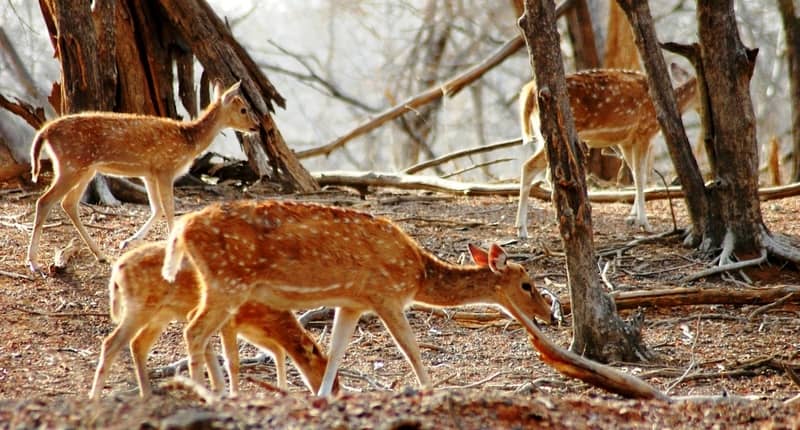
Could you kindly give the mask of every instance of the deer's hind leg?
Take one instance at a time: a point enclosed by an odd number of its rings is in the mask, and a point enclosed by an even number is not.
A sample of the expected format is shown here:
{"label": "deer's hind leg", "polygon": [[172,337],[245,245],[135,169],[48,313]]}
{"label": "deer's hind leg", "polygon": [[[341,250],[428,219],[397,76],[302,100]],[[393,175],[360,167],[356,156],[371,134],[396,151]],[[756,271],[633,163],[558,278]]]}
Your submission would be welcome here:
{"label": "deer's hind leg", "polygon": [[[60,170],[57,165],[55,167],[56,175],[48,190],[44,192],[37,201],[31,235],[27,255],[27,261],[30,269],[34,272],[40,271],[37,260],[38,247],[44,225],[48,215],[55,203],[62,199],[81,182],[82,177],[80,172],[66,171]],[[82,175],[89,175],[88,171]],[[88,243],[93,243],[90,238]],[[84,180],[87,184],[89,180]],[[81,233],[80,227],[78,232]],[[86,242],[87,235],[84,241]]]}
{"label": "deer's hind leg", "polygon": [[[98,398],[102,390],[108,371],[121,349],[130,341],[135,337],[141,328],[147,325],[147,318],[150,316],[140,308],[126,308],[125,312],[122,317],[121,321],[111,334],[104,339],[102,346],[97,368],[90,393],[90,398],[94,399]],[[143,391],[143,388],[140,384],[140,390]]]}
{"label": "deer's hind leg", "polygon": [[98,261],[104,262],[108,261],[108,257],[103,253],[95,242],[91,238],[80,220],[78,211],[81,199],[88,185],[91,181],[95,174],[92,170],[88,172],[83,172],[77,177],[77,182],[67,193],[61,201],[62,208],[70,219],[73,225],[77,230],[81,238],[91,251]]}
{"label": "deer's hind leg", "polygon": [[635,142],[631,145],[620,146],[624,158],[632,173],[635,187],[635,198],[629,215],[626,220],[628,224],[635,225],[648,232],[653,231],[647,219],[644,192],[644,184],[647,179],[647,169],[649,149],[649,142]]}
{"label": "deer's hind leg", "polygon": [[322,383],[318,392],[318,396],[326,396],[331,394],[338,369],[341,363],[347,345],[352,337],[360,317],[363,311],[349,308],[340,307],[336,309],[330,343],[329,353],[329,357]]}
{"label": "deer's hind leg", "polygon": [[528,205],[530,192],[533,184],[533,180],[535,175],[541,168],[546,167],[547,163],[546,154],[543,147],[522,164],[520,179],[520,190],[518,207],[515,225],[518,236],[523,239],[528,238],[527,225]]}
{"label": "deer's hind leg", "polygon": [[[231,295],[223,293],[216,294],[210,291],[202,297],[200,305],[190,315],[191,319],[184,331],[184,337],[188,354],[189,368],[190,377],[197,383],[202,383],[201,369],[208,356],[207,350],[210,337],[216,332],[220,331],[240,305],[243,300],[234,298],[231,301]],[[205,363],[208,367],[214,365],[211,363]],[[209,367],[210,371],[217,370]],[[216,364],[218,369],[220,365]]]}

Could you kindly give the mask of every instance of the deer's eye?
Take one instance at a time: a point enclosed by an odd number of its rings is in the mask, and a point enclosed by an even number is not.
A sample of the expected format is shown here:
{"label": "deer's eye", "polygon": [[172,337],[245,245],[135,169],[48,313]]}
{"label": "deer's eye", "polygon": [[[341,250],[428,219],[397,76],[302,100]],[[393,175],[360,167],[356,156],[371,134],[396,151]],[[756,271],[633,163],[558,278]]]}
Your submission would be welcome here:
{"label": "deer's eye", "polygon": [[530,283],[526,282],[524,282],[521,287],[524,291],[531,292],[532,290],[532,286]]}
{"label": "deer's eye", "polygon": [[243,114],[246,114],[247,113],[247,109],[245,108],[241,108],[240,112]]}

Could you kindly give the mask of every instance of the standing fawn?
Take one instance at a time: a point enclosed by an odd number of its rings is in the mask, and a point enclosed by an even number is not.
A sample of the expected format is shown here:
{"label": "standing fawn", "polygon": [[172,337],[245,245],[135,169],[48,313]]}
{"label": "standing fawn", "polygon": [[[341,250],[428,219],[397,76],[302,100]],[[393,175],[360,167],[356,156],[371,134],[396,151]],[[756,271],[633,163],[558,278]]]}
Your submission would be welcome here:
{"label": "standing fawn", "polygon": [[[647,219],[644,198],[644,185],[646,181],[648,158],[651,140],[660,129],[649,93],[646,76],[640,72],[614,69],[600,69],[585,71],[569,75],[566,79],[570,104],[579,138],[591,148],[604,148],[618,145],[624,160],[631,170],[636,191],[634,202],[627,220],[629,224],[636,225],[647,231],[652,231]],[[540,145],[537,152],[523,164],[521,173],[520,196],[515,226],[519,237],[527,239],[527,207],[534,174],[547,166],[547,161],[544,140],[541,136],[536,83],[532,80],[522,88],[519,99],[520,111],[520,122],[524,143],[536,139]],[[683,112],[697,101],[696,78],[690,78],[675,89],[679,111]]]}
{"label": "standing fawn", "polygon": [[325,306],[336,307],[327,367],[319,395],[330,395],[335,375],[361,314],[372,311],[378,315],[409,362],[422,386],[430,386],[430,379],[421,361],[419,349],[403,309],[414,302],[441,307],[480,303],[498,305],[515,318],[529,322],[534,315],[547,322],[552,321],[549,305],[538,292],[523,266],[507,261],[505,251],[493,244],[488,252],[473,246],[469,249],[477,265],[459,266],[444,262],[422,248],[390,220],[347,209],[294,202],[267,201],[263,202],[233,202],[213,205],[182,217],[168,238],[163,270],[164,278],[173,279],[185,255],[200,273],[204,290],[200,304],[185,330],[191,376],[199,383],[201,360],[209,338],[244,301],[266,303],[277,309],[297,309]]}
{"label": "standing fawn", "polygon": [[27,257],[31,271],[39,271],[37,260],[38,244],[46,216],[58,200],[82,239],[100,261],[107,259],[89,236],[79,218],[78,206],[85,189],[97,172],[112,175],[141,177],[145,185],[152,213],[148,220],[134,235],[122,242],[122,247],[135,240],[143,238],[157,219],[164,213],[169,229],[173,222],[173,180],[187,171],[195,157],[207,148],[220,130],[230,127],[243,132],[258,131],[259,121],[250,112],[247,104],[240,92],[240,83],[236,83],[222,94],[220,85],[215,85],[215,99],[196,120],[178,121],[162,117],[106,112],[88,112],[63,116],[44,125],[35,136],[31,147],[32,180],[36,181],[39,174],[42,148],[49,152],[53,164],[54,178],[50,187],[37,201],[35,216]]}
{"label": "standing fawn", "polygon": [[[99,397],[108,371],[120,350],[129,343],[141,396],[150,395],[150,385],[145,364],[150,349],[167,324],[174,320],[185,321],[200,301],[200,281],[195,271],[189,267],[182,267],[177,274],[174,283],[168,283],[161,275],[165,246],[162,242],[142,245],[126,253],[114,263],[109,284],[111,317],[119,326],[104,340],[90,396],[94,399]],[[238,389],[239,360],[236,339],[238,335],[253,345],[270,352],[275,360],[279,387],[286,390],[285,353],[289,354],[307,386],[314,392],[320,387],[327,361],[319,346],[301,326],[291,311],[273,309],[257,302],[245,302],[221,331],[223,350],[230,382],[230,393],[235,394]],[[206,349],[206,360],[214,390],[221,391],[224,386],[224,379],[211,346]]]}

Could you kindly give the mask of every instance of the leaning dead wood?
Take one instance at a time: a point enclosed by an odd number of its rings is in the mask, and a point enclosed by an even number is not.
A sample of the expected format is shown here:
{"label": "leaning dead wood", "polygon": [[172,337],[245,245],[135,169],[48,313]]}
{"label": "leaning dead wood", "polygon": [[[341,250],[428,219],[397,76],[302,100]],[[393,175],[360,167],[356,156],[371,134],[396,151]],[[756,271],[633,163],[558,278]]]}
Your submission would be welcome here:
{"label": "leaning dead wood", "polygon": [[528,333],[531,341],[538,352],[541,360],[563,374],[583,381],[589,384],[629,398],[669,400],[668,396],[635,376],[626,374],[614,368],[593,361],[560,347],[551,341],[534,325],[527,318],[518,316],[517,320],[521,323]]}
{"label": "leaning dead wood", "polygon": [[[456,94],[462,89],[481,77],[490,70],[523,47],[525,43],[522,37],[518,35],[506,43],[481,62],[442,84],[435,86],[396,105],[382,112],[376,116],[364,122],[346,134],[325,145],[315,148],[298,152],[297,157],[301,159],[324,155],[328,155],[354,138],[361,136],[402,115],[439,99],[446,95],[451,97]],[[573,0],[566,0],[558,6],[556,13],[559,17],[570,7]]]}
{"label": "leaning dead wood", "polygon": [[[388,187],[403,189],[411,189],[435,191],[445,193],[475,196],[486,195],[518,195],[518,185],[503,184],[497,185],[471,183],[448,180],[433,176],[423,176],[380,172],[330,171],[313,173],[311,174],[321,186],[330,185],[341,185],[359,188],[367,186]],[[549,200],[549,191],[546,192],[535,184],[531,193],[539,198]]]}
{"label": "leaning dead wood", "polygon": [[400,103],[380,113],[376,116],[366,121],[344,135],[325,145],[315,148],[298,152],[296,156],[300,159],[323,155],[328,155],[351,140],[377,128],[387,122],[437,100],[446,95],[452,95],[479,78],[488,71],[524,46],[521,36],[517,36],[506,43],[489,57],[456,77],[444,83],[431,88]]}
{"label": "leaning dead wood", "polygon": [[40,107],[35,107],[19,99],[15,98],[14,102],[1,95],[0,96],[0,107],[1,107],[18,116],[24,120],[35,129],[39,129],[44,122],[46,121],[44,109]]}
{"label": "leaning dead wood", "polygon": [[[367,186],[425,190],[451,194],[475,196],[517,196],[519,192],[519,183],[496,184],[474,183],[446,180],[435,176],[415,175],[388,172],[338,171],[324,171],[311,173],[321,186],[330,185],[361,187]],[[635,191],[617,190],[589,191],[589,200],[593,203],[632,203],[635,197]],[[766,187],[759,190],[760,200],[767,200],[778,199],[800,194],[800,183],[795,183],[788,186],[774,187]],[[645,190],[645,199],[649,201],[673,198],[683,198],[683,192],[678,186],[666,188],[654,188]],[[545,201],[551,201],[551,190],[539,184],[534,184],[530,196]]]}
{"label": "leaning dead wood", "polygon": [[[278,169],[289,178],[297,190],[307,192],[317,190],[317,185],[286,144],[271,115],[272,103],[283,106],[283,99],[249,55],[232,35],[227,27],[206,2],[201,2],[182,0],[164,0],[159,3],[165,14],[202,65],[207,73],[226,82],[242,81],[242,89],[255,111],[261,118],[262,132],[257,136],[251,135],[245,136],[242,140],[243,149],[254,171],[263,176]],[[267,163],[267,156],[274,165]]]}
{"label": "leaning dead wood", "polygon": [[[759,305],[770,304],[788,295],[792,295],[786,302],[795,303],[800,302],[800,286],[785,285],[781,286],[762,288],[734,289],[722,288],[682,288],[618,292],[609,294],[614,300],[618,309],[634,309],[640,307],[668,307],[698,305],[725,304],[744,305]],[[562,311],[566,314],[570,312],[571,308],[569,297],[561,297]]]}

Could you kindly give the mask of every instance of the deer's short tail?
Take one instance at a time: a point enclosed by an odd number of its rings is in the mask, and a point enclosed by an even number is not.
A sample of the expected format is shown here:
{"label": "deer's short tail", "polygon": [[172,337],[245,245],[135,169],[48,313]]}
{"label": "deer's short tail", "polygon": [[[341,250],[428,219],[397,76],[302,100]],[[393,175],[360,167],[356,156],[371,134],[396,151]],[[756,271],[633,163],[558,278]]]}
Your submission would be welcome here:
{"label": "deer's short tail", "polygon": [[118,266],[114,264],[109,282],[109,311],[111,319],[114,323],[119,323],[122,315],[122,309],[121,290],[119,282],[120,278],[123,274]]}
{"label": "deer's short tail", "polygon": [[40,158],[43,147],[46,142],[46,138],[44,136],[43,130],[40,130],[36,135],[32,143],[31,150],[31,164],[32,168],[31,172],[32,182],[36,183],[41,169],[41,163]]}
{"label": "deer's short tail", "polygon": [[161,273],[164,279],[170,282],[174,281],[179,270],[185,253],[184,244],[183,232],[185,224],[180,219],[175,224],[167,240],[164,261]]}

